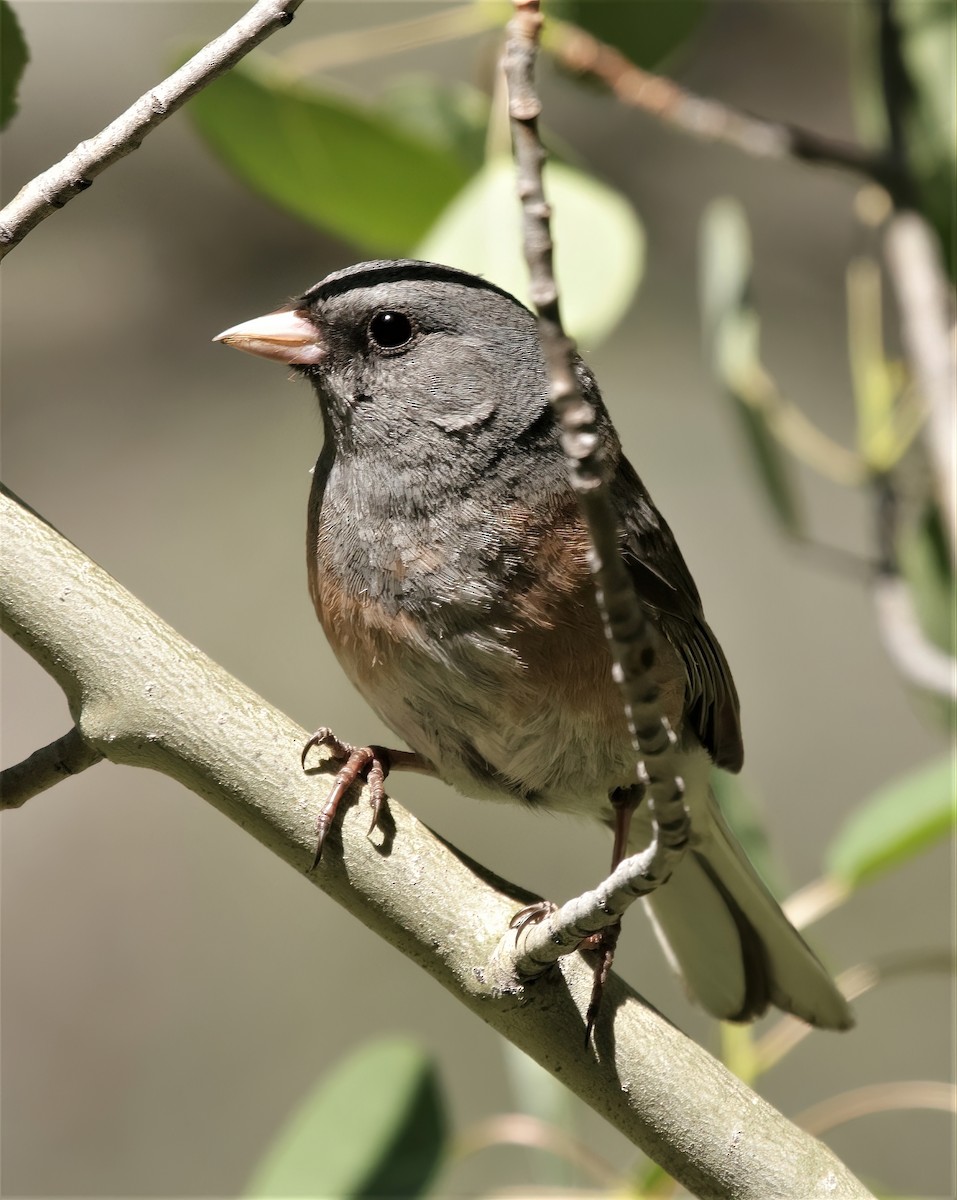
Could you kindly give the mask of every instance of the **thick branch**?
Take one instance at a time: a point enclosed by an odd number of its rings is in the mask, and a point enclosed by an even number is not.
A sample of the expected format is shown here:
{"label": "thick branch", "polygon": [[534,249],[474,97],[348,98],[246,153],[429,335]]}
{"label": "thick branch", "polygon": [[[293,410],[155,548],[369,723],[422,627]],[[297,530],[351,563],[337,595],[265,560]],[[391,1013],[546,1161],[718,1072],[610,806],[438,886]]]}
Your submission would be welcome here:
{"label": "thick branch", "polygon": [[142,97],[101,132],[76,146],[71,153],[28,183],[0,213],[0,259],[12,249],[39,223],[92,184],[93,179],[112,164],[137,148],[147,135],[206,85],[225,72],[272,33],[289,24],[302,0],[259,0],[243,17],[189,60],[183,67]]}
{"label": "thick branch", "polygon": [[[609,982],[605,1016],[596,1031],[594,1050],[582,1047],[583,1016],[591,992],[591,972],[578,956],[565,957],[555,970],[525,989],[507,980],[488,981],[482,969],[517,906],[529,899],[448,847],[394,801],[390,801],[391,828],[385,842],[367,840],[368,811],[346,810],[340,834],[333,831],[320,870],[306,878],[423,967],[468,1007],[550,1071],[697,1195],[752,1200],[801,1196],[865,1197],[869,1194],[829,1150],[786,1120],[613,976]],[[0,494],[0,520],[4,529],[0,578],[0,613],[4,629],[61,683],[82,736],[113,762],[149,767],[174,777],[221,810],[304,875],[312,861],[316,815],[326,789],[299,769],[299,751],[307,734],[184,640],[41,519],[5,492]]]}
{"label": "thick branch", "polygon": [[75,726],[65,735],[37,751],[21,762],[3,770],[0,780],[0,809],[19,808],[29,799],[69,777],[85,770],[103,758],[102,753],[89,745]]}

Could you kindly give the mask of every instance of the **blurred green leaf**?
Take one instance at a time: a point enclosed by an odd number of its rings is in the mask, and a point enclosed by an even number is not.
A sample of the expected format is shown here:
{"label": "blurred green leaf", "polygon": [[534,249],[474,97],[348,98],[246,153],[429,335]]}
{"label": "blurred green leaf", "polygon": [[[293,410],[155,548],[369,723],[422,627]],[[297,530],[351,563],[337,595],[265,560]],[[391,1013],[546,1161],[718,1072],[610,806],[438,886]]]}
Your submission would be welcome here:
{"label": "blurred green leaf", "polygon": [[[951,572],[948,545],[939,507],[933,499],[929,499],[915,522],[904,527],[897,541],[898,566],[909,588],[920,627],[929,641],[953,656],[957,656],[957,582]],[[953,700],[944,696],[926,693],[921,696],[920,709],[949,731],[953,731],[957,713]]]}
{"label": "blurred green leaf", "polygon": [[740,779],[714,767],[711,772],[710,785],[723,815],[753,865],[772,894],[779,899],[787,895],[790,889],[786,887],[779,864],[775,860],[765,828],[761,807],[755,797],[743,787]]}
{"label": "blurred green leaf", "polygon": [[802,514],[788,463],[777,441],[770,435],[768,422],[763,411],[755,405],[741,402],[745,393],[739,392],[732,395],[739,401],[736,410],[751,452],[752,458],[774,511],[783,529],[792,536],[802,536],[804,527]]}
{"label": "blurred green leaf", "polygon": [[709,203],[703,214],[700,241],[701,265],[699,284],[699,299],[706,338],[713,338],[717,327],[729,317],[751,309],[750,295],[752,267],[751,239],[746,215],[741,205],[731,197],[719,197]]}
{"label": "blurred green leaf", "polygon": [[[955,233],[954,184],[957,166],[957,84],[954,47],[957,36],[957,7],[952,0],[894,0],[891,11],[900,31],[902,56],[914,93],[901,98],[904,139],[908,161],[917,183],[922,207],[941,239],[945,261],[952,278],[957,278],[957,237]],[[889,136],[880,62],[881,53],[876,5],[852,5],[852,91],[857,125],[862,139],[875,148],[888,145]]]}
{"label": "blurred green leaf", "polygon": [[469,172],[458,157],[393,123],[387,116],[336,95],[286,81],[280,74],[242,64],[190,100],[189,109],[198,130],[214,153],[248,185],[285,209],[373,253],[407,254],[469,177]]}
{"label": "blurred green leaf", "polygon": [[635,1165],[631,1177],[621,1195],[619,1200],[666,1200],[675,1194],[675,1182],[663,1167],[643,1156]]}
{"label": "blurred green leaf", "polygon": [[925,213],[938,231],[951,273],[955,268],[955,197],[954,182],[957,175],[957,58],[954,51],[957,38],[957,7],[952,0],[895,1],[893,10],[901,31],[902,52],[915,92],[906,114],[906,143],[911,166],[917,180]]}
{"label": "blurred green leaf", "polygon": [[4,129],[18,110],[17,92],[22,75],[29,58],[29,52],[18,20],[7,0],[0,0],[0,129]]}
{"label": "blurred green leaf", "polygon": [[572,1093],[548,1071],[523,1051],[508,1041],[503,1041],[501,1045],[514,1111],[534,1116],[544,1123],[571,1131],[573,1123],[570,1119],[574,1098]]}
{"label": "blurred green leaf", "polygon": [[418,74],[404,76],[387,82],[377,101],[377,106],[395,124],[455,158],[471,173],[477,171],[484,162],[489,106],[487,95],[464,82],[447,83],[427,75]]}
{"label": "blurred green leaf", "polygon": [[804,527],[791,465],[774,433],[772,422],[777,398],[774,386],[760,359],[760,322],[751,300],[752,253],[747,219],[741,206],[731,198],[719,198],[709,203],[702,220],[700,244],[700,301],[706,342],[710,348],[713,365],[744,432],[755,469],[778,521],[789,534],[800,535]]}
{"label": "blurred green leaf", "polygon": [[956,654],[957,590],[950,568],[946,536],[938,506],[929,500],[916,523],[905,529],[898,543],[899,568],[910,587],[921,626],[928,638],[943,650]]}
{"label": "blurred green leaf", "polygon": [[829,848],[827,862],[828,872],[852,888],[878,876],[946,837],[957,823],[957,787],[954,758],[948,755],[880,789],[849,816]]}
{"label": "blurred green leaf", "polygon": [[639,66],[649,69],[654,68],[680,48],[700,22],[708,8],[707,0],[669,0],[665,2],[649,3],[645,0],[546,0],[545,9],[546,15],[576,24],[600,40],[614,46]]}
{"label": "blurred green leaf", "polygon": [[[564,321],[571,335],[590,347],[608,335],[625,313],[639,285],[644,261],[644,234],[637,215],[625,197],[592,177],[567,165],[552,161],[546,169],[545,188],[552,208],[556,274],[561,291]],[[511,158],[492,159],[463,190],[414,252],[416,256],[454,266],[482,275],[528,303],[528,276],[521,245],[521,228],[514,167]]]}
{"label": "blurred green leaf", "polygon": [[[537,1062],[512,1043],[503,1040],[501,1044],[513,1111],[534,1117],[544,1124],[573,1138],[575,1129],[574,1112],[575,1098],[568,1088]],[[571,1187],[576,1174],[569,1162],[544,1149],[529,1148],[531,1177],[539,1188],[554,1187]]]}
{"label": "blurred green leaf", "polygon": [[447,1133],[444,1105],[431,1061],[417,1046],[405,1038],[387,1038],[366,1045],[340,1063],[318,1086],[291,1118],[261,1162],[245,1194],[251,1197],[312,1197],[339,1200],[418,1197],[425,1193],[444,1155]]}

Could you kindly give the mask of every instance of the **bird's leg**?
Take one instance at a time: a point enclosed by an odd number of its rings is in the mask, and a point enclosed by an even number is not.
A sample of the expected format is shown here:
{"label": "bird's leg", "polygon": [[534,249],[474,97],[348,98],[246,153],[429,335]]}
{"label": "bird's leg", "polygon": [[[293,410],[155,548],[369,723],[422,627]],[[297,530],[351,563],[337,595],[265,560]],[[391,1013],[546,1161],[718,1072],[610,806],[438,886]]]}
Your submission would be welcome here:
{"label": "bird's leg", "polygon": [[642,782],[623,788],[618,788],[612,791],[609,798],[614,812],[614,838],[610,873],[612,873],[628,855],[628,841],[632,817],[644,795],[645,788]]}
{"label": "bird's leg", "polygon": [[585,1027],[584,1044],[587,1049],[600,1009],[604,988],[613,963],[617,943],[621,930],[620,920],[604,929],[598,934],[594,935],[597,940],[598,961],[594,969],[592,989],[585,1019]]}
{"label": "bird's leg", "polygon": [[[599,1012],[605,984],[611,969],[621,928],[619,921],[599,932],[583,943],[581,948],[593,949],[598,952],[599,958],[594,973],[592,990],[586,1016],[585,1042],[587,1046]],[[639,783],[626,788],[615,789],[609,796],[614,812],[614,838],[610,874],[614,871],[627,856],[629,835],[632,816],[644,794],[644,785]]]}
{"label": "bird's leg", "polygon": [[334,780],[333,786],[317,819],[317,847],[311,870],[315,870],[320,862],[325,838],[334,820],[341,801],[352,785],[360,779],[365,779],[369,787],[372,812],[369,835],[375,830],[385,797],[384,782],[390,771],[403,769],[433,774],[435,770],[429,762],[414,752],[391,749],[376,745],[356,747],[342,741],[326,726],[316,731],[307,741],[302,749],[301,762],[304,771],[309,751],[320,746],[330,749],[332,759],[343,763]]}

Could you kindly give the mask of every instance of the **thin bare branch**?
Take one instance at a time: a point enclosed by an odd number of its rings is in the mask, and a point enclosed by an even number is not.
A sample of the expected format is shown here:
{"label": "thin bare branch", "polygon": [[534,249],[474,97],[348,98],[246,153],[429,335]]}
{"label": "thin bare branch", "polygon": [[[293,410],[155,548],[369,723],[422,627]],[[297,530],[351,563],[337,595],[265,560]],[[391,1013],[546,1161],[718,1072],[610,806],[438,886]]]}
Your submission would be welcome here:
{"label": "thin bare branch", "polygon": [[796,891],[781,905],[790,922],[799,930],[805,929],[841,905],[851,894],[851,888],[842,881],[830,876],[822,876]]}
{"label": "thin bare branch", "polygon": [[928,1080],[913,1081],[895,1081],[863,1087],[838,1094],[806,1109],[795,1118],[796,1123],[809,1132],[818,1135],[850,1120],[883,1112],[920,1109],[957,1113],[957,1088],[951,1083]]}
{"label": "thin bare branch", "polygon": [[430,11],[426,15],[388,23],[373,27],[326,35],[297,43],[277,57],[277,64],[287,77],[300,77],[358,62],[368,62],[374,59],[448,41],[466,38],[500,26],[502,22],[501,14],[491,6],[474,4]]}
{"label": "thin bare branch", "polygon": [[[552,261],[550,210],[544,193],[543,171],[546,155],[537,127],[541,106],[534,86],[534,69],[542,23],[538,0],[515,0],[515,15],[509,24],[504,57],[519,193],[522,203],[524,248],[530,274],[530,293],[538,315],[539,334],[549,373],[550,401],[559,426],[572,482],[591,539],[591,567],[613,661],[613,675],[622,688],[623,704],[636,754],[636,782],[648,782],[646,802],[652,823],[652,840],[641,858],[644,892],[650,891],[671,874],[687,846],[689,819],[684,803],[684,785],[678,769],[674,734],[662,712],[659,690],[653,678],[658,636],[638,602],[633,583],[622,560],[618,543],[618,522],[611,497],[609,471],[593,406],[584,398],[575,369],[575,346],[564,330]],[[529,927],[521,941],[535,940],[535,931]],[[539,939],[537,953],[544,953]]]}
{"label": "thin bare branch", "polygon": [[468,1126],[457,1138],[453,1151],[455,1159],[463,1159],[488,1149],[503,1145],[523,1146],[549,1153],[573,1166],[607,1189],[613,1189],[622,1183],[621,1174],[583,1142],[566,1131],[528,1113],[501,1113]]}
{"label": "thin bare branch", "polygon": [[694,94],[673,81],[640,68],[613,47],[597,39],[579,27],[561,22],[550,22],[547,48],[570,70],[595,77],[605,84],[622,103],[641,109],[683,132],[707,141],[724,143],[752,156],[780,161],[790,159],[845,169],[887,185],[897,173],[894,159],[876,154],[863,147],[793,125],[764,119],[710,98]]}
{"label": "thin bare branch", "polygon": [[[894,978],[921,973],[935,973],[953,975],[955,968],[955,955],[953,950],[909,950],[880,956],[870,961],[857,964],[840,973],[836,980],[837,985],[848,1001],[856,1000],[882,983]],[[810,1026],[789,1016],[783,1016],[754,1043],[752,1048],[756,1073],[762,1074],[772,1067],[803,1041],[812,1030]]]}
{"label": "thin bare branch", "polygon": [[38,750],[21,762],[5,769],[0,776],[0,809],[18,808],[31,798],[65,779],[81,772],[103,759],[102,753],[87,743],[78,729],[74,727],[59,739]]}
{"label": "thin bare branch", "polygon": [[504,935],[497,953],[521,981],[533,979],[542,973],[562,956],[575,952],[586,938],[617,923],[633,902],[655,890],[661,881],[655,864],[660,851],[653,841],[644,851],[625,859],[599,887],[569,901],[540,920],[521,923],[517,933],[510,931]]}
{"label": "thin bare branch", "polygon": [[929,640],[924,633],[914,606],[913,596],[907,584],[898,575],[879,573],[874,584],[874,599],[879,631],[887,654],[904,679],[916,687],[957,702],[957,660]]}
{"label": "thin bare branch", "polygon": [[205,86],[224,73],[271,34],[289,24],[302,0],[259,0],[246,14],[225,32],[207,45],[171,76],[142,96],[125,112],[94,137],[80,143],[62,160],[30,181],[0,213],[0,258],[4,257],[38,224],[91,185],[95,177],[121,158],[138,148],[144,138]]}

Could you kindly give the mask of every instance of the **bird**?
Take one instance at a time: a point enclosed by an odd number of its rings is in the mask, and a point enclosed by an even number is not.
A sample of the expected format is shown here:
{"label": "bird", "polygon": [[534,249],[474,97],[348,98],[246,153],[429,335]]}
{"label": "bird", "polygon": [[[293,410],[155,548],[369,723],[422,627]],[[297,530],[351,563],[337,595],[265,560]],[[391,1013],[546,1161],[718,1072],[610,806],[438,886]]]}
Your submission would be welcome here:
{"label": "bird", "polygon": [[[303,750],[325,742],[345,763],[319,820],[319,851],[342,793],[363,772],[377,798],[389,769],[430,772],[465,796],[593,817],[614,828],[621,792],[636,783],[636,760],[589,569],[589,543],[549,403],[548,376],[534,315],[512,295],[487,280],[452,267],[418,260],[376,260],[337,270],[281,309],[231,327],[213,340],[287,365],[312,383],[318,398],[324,432],[307,507],[308,589],[326,637],[349,679],[379,717],[410,748],[354,747],[321,729]],[[743,760],[739,699],[725,655],[704,616],[700,594],[670,529],[626,456],[589,366],[576,354],[576,380],[593,408],[608,468],[621,552],[641,606],[659,636],[654,672],[665,716],[675,734],[690,823],[689,846],[670,878],[642,901],[669,962],[704,1009],[724,1021],[750,1022],[773,1006],[823,1029],[847,1029],[854,1023],[850,1007],[826,969],[774,899],[722,816],[709,784],[712,766],[737,773]],[[652,836],[646,805],[638,804],[629,834],[628,853],[640,851]]]}

